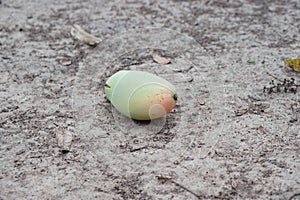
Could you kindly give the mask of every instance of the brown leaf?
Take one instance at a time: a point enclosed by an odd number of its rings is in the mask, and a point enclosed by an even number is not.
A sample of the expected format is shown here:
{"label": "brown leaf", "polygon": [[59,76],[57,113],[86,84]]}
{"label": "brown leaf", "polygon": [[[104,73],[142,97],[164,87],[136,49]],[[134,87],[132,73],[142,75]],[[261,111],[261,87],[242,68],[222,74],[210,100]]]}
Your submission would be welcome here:
{"label": "brown leaf", "polygon": [[247,113],[249,111],[246,109],[240,109],[235,112],[236,116],[241,116]]}
{"label": "brown leaf", "polygon": [[172,61],[170,59],[163,57],[160,55],[159,54],[158,50],[154,49],[156,50],[153,50],[152,57],[154,61],[160,64],[168,64]]}
{"label": "brown leaf", "polygon": [[259,126],[259,128],[258,128],[261,133],[266,134],[267,132],[267,131],[263,126]]}
{"label": "brown leaf", "polygon": [[71,35],[75,38],[84,43],[89,45],[94,46],[100,43],[101,41],[102,40],[88,33],[82,29],[79,25],[75,24],[74,24],[72,29],[71,30]]}
{"label": "brown leaf", "polygon": [[64,130],[61,128],[56,128],[55,131],[56,136],[58,144],[58,146],[63,150],[61,151],[68,152],[69,152],[72,144],[73,136],[71,132],[69,131]]}

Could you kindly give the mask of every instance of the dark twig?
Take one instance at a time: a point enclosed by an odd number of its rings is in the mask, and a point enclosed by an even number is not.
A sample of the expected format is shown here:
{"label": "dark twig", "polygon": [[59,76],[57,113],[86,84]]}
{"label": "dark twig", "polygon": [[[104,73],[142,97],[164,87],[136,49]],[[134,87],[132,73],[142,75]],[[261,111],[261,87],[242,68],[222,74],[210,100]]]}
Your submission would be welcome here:
{"label": "dark twig", "polygon": [[178,183],[173,180],[169,180],[177,186],[181,188],[190,193],[199,199],[203,199],[203,196],[201,196],[198,194],[197,194],[184,186]]}
{"label": "dark twig", "polygon": [[295,197],[300,196],[300,193],[297,193],[293,195],[289,198],[289,200],[293,200]]}

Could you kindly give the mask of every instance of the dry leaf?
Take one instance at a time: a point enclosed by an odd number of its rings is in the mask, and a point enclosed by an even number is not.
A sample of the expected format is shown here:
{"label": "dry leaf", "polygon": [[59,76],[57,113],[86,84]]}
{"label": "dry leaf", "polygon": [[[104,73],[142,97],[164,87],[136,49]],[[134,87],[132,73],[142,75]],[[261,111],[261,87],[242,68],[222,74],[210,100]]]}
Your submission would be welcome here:
{"label": "dry leaf", "polygon": [[205,101],[203,99],[199,98],[197,99],[199,100],[197,100],[200,105],[205,105]]}
{"label": "dry leaf", "polygon": [[259,126],[259,131],[264,134],[268,133],[267,132],[266,129],[262,126]]}
{"label": "dry leaf", "polygon": [[170,175],[169,174],[161,173],[160,173],[158,177],[158,179],[171,179],[174,177]]}
{"label": "dry leaf", "polygon": [[168,64],[172,61],[170,59],[163,57],[160,55],[159,54],[158,50],[154,49],[156,50],[153,50],[152,57],[154,61],[160,64]]}
{"label": "dry leaf", "polygon": [[61,128],[56,128],[55,131],[56,136],[58,144],[58,145],[62,150],[64,152],[69,152],[72,144],[73,136],[71,132],[66,130],[64,130]]}
{"label": "dry leaf", "polygon": [[238,110],[235,112],[236,116],[241,116],[247,113],[249,111],[246,109],[242,109]]}
{"label": "dry leaf", "polygon": [[286,59],[284,60],[285,64],[293,69],[298,72],[300,72],[300,58],[297,58],[293,59]]}
{"label": "dry leaf", "polygon": [[75,38],[86,44],[93,46],[94,46],[100,43],[101,41],[100,39],[88,33],[82,29],[79,25],[75,24],[74,24],[71,30],[71,35]]}

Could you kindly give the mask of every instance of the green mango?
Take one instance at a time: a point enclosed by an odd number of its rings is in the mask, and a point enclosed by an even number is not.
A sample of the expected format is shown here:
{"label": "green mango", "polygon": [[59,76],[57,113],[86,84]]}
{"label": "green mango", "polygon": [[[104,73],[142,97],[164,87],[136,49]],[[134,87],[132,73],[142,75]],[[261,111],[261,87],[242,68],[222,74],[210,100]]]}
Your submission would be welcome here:
{"label": "green mango", "polygon": [[133,119],[140,120],[147,120],[159,118],[170,112],[175,106],[177,98],[175,87],[171,83],[164,79],[153,74],[147,72],[139,71],[134,71],[122,70],[112,75],[106,82],[105,87],[105,92],[108,99],[117,110],[124,115]]}

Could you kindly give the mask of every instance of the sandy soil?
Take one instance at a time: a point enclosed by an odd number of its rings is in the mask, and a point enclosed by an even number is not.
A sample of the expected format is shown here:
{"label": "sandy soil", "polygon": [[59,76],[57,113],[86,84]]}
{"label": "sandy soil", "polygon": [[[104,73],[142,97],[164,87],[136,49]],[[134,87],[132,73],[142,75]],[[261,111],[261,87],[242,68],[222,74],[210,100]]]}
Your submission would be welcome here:
{"label": "sandy soil", "polygon": [[[72,1],[42,0],[38,1],[2,0],[0,4],[0,131],[1,135],[0,158],[0,199],[300,199],[300,86],[297,92],[287,91],[269,92],[272,79],[276,84],[294,78],[294,86],[300,82],[299,74],[284,65],[283,59],[300,57],[300,3],[296,0],[271,0],[257,1],[253,0],[223,1],[186,1],[168,0],[159,2],[150,0],[140,1],[90,1],[76,0]],[[176,108],[163,119],[145,123],[130,120],[119,115],[113,109],[103,93],[103,84],[109,76],[120,69],[132,69],[152,72],[167,79],[177,87],[179,97]],[[74,22],[103,40],[97,47],[91,47],[73,38],[70,33]],[[163,65],[153,62],[151,55],[152,49],[159,49],[163,55],[171,58],[171,64]],[[72,136],[72,145],[69,152],[63,150],[58,142],[58,127],[64,135]],[[204,106],[198,103],[199,98],[204,101]]]}

